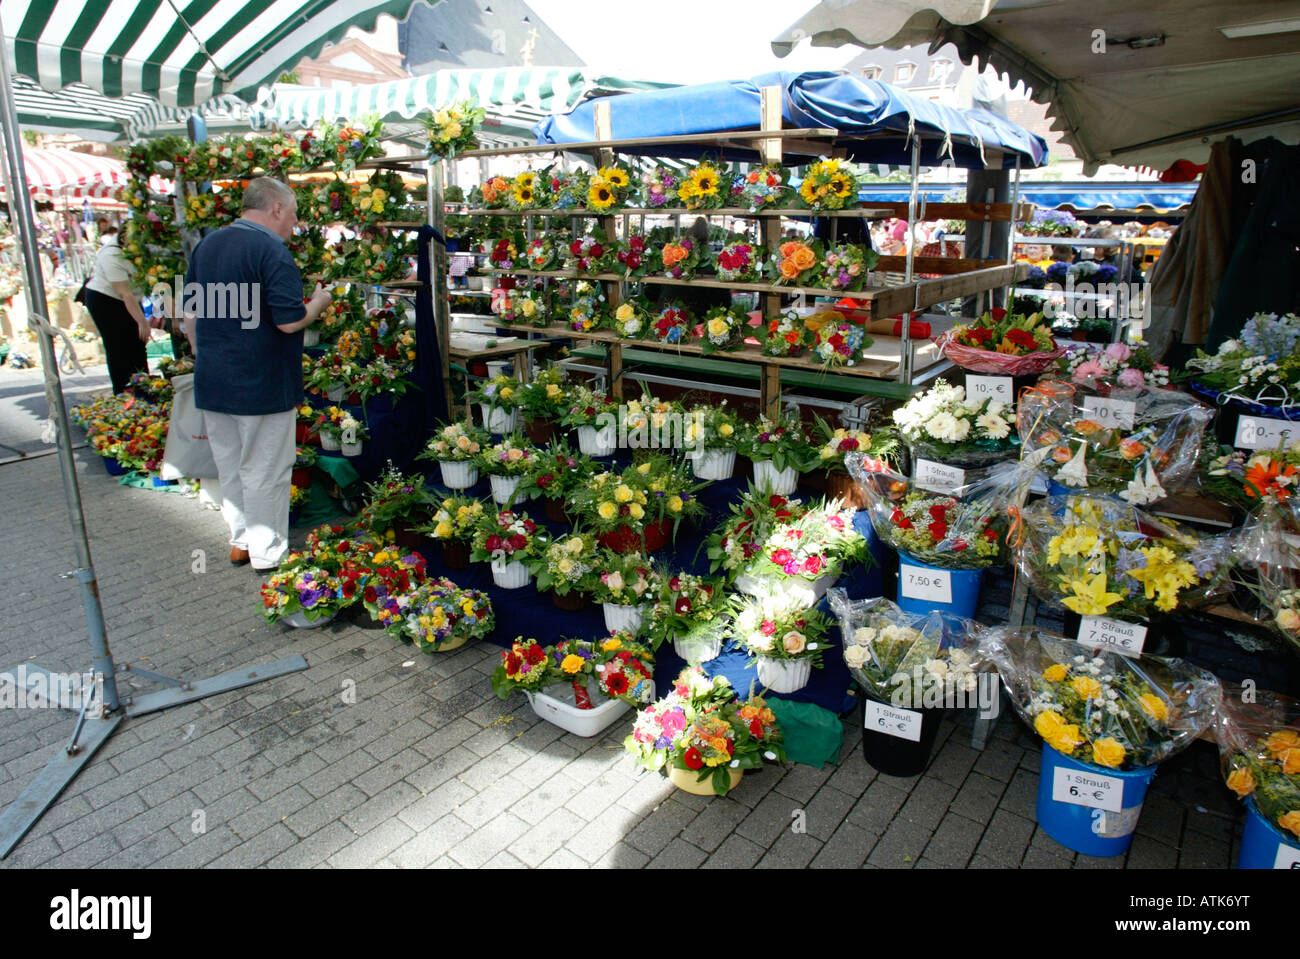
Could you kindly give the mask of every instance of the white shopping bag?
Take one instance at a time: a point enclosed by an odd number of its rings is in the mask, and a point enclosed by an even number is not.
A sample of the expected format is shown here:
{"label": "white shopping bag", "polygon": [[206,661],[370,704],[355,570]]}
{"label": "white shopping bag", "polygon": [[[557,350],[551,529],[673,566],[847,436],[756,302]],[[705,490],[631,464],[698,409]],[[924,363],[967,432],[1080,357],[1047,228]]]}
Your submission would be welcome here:
{"label": "white shopping bag", "polygon": [[193,374],[183,374],[172,377],[173,397],[165,451],[160,470],[161,479],[197,478],[217,479],[218,471],[210,448],[202,411],[195,406]]}

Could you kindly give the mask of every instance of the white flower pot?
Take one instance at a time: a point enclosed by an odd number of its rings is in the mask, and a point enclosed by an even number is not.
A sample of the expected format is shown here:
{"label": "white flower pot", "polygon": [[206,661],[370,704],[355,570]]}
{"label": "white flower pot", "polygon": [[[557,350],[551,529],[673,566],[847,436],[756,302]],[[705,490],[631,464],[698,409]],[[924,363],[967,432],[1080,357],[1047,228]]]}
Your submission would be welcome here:
{"label": "white flower pot", "polygon": [[801,579],[793,578],[783,580],[777,579],[765,579],[747,574],[741,574],[736,579],[734,585],[739,592],[753,596],[776,594],[793,597],[806,607],[816,605],[838,578],[839,573],[831,572],[823,575],[811,583]]}
{"label": "white flower pot", "polygon": [[304,347],[313,347],[319,344],[320,340],[320,336],[319,331],[309,328],[304,331]]}
{"label": "white flower pot", "polygon": [[489,478],[494,501],[502,505],[510,505],[520,481],[519,477],[491,475]]}
{"label": "white flower pot", "polygon": [[617,448],[617,434],[615,425],[611,424],[599,430],[591,426],[582,426],[578,428],[580,452],[585,455],[596,457],[613,456]]}
{"label": "white flower pot", "polygon": [[766,492],[781,495],[788,495],[794,493],[798,480],[798,472],[793,466],[778,472],[773,466],[772,461],[755,461],[753,464],[755,485]]}
{"label": "white flower pot", "polygon": [[318,434],[322,449],[328,451],[339,451],[341,445],[338,436],[323,430]]}
{"label": "white flower pot", "polygon": [[479,404],[486,429],[491,433],[503,435],[511,433],[519,428],[519,417],[518,410],[508,410],[484,404]]}
{"label": "white flower pot", "polygon": [[348,457],[353,457],[360,456],[362,451],[362,441],[358,441],[353,443],[341,443],[341,451],[343,456]]}
{"label": "white flower pot", "polygon": [[281,618],[279,621],[295,628],[306,629],[312,629],[324,626],[331,622],[337,614],[333,612],[314,620],[307,619],[305,612],[299,611]]}
{"label": "white flower pot", "polygon": [[443,486],[449,489],[466,489],[475,485],[478,481],[478,469],[469,461],[443,461],[439,463]]}
{"label": "white flower pot", "polygon": [[327,390],[327,399],[331,402],[335,403],[340,402],[343,398],[346,387],[342,384],[337,384]]}
{"label": "white flower pot", "polygon": [[639,632],[644,620],[644,609],[640,606],[629,606],[610,603],[602,604],[606,629],[612,632],[625,631],[635,635]]}
{"label": "white flower pot", "polygon": [[790,659],[779,659],[762,656],[757,656],[757,668],[759,680],[768,690],[777,693],[790,693],[805,687],[810,679],[812,664],[808,658]]}
{"label": "white flower pot", "polygon": [[528,585],[531,580],[531,574],[526,566],[520,561],[491,560],[491,568],[494,581],[497,586],[504,589],[517,589]]}
{"label": "white flower pot", "polygon": [[701,480],[725,480],[731,478],[733,474],[736,455],[735,451],[720,449],[705,449],[696,453],[692,461],[694,473]]}
{"label": "white flower pot", "polygon": [[720,636],[700,639],[694,638],[683,638],[674,636],[674,648],[678,656],[690,663],[698,663],[708,661],[717,657],[721,653],[722,640]]}
{"label": "white flower pot", "polygon": [[569,732],[582,737],[593,737],[605,729],[631,708],[629,704],[617,699],[603,699],[594,680],[589,680],[587,688],[595,708],[586,710],[577,708],[573,689],[570,683],[559,684],[549,687],[547,692],[525,692],[535,713],[541,718]]}

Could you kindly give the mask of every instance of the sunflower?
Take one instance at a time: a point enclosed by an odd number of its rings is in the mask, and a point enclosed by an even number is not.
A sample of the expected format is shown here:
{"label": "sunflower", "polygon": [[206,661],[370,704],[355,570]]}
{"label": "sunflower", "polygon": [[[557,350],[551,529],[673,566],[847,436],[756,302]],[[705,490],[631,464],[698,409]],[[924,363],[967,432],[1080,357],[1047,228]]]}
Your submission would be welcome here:
{"label": "sunflower", "polygon": [[533,187],[535,183],[536,174],[531,172],[527,172],[520,174],[517,178],[517,185],[523,187]]}
{"label": "sunflower", "polygon": [[831,177],[829,187],[837,198],[845,198],[850,197],[853,183],[852,178],[842,173],[837,173]]}
{"label": "sunflower", "polygon": [[619,189],[627,187],[629,183],[629,179],[627,173],[620,168],[614,167],[600,169],[600,174],[612,187]]}
{"label": "sunflower", "polygon": [[615,200],[615,195],[606,181],[597,179],[592,181],[588,193],[588,200],[594,209],[603,210],[612,206]]}
{"label": "sunflower", "polygon": [[697,196],[711,196],[717,193],[719,178],[716,169],[711,165],[702,163],[693,170],[689,179],[689,185],[693,187]]}

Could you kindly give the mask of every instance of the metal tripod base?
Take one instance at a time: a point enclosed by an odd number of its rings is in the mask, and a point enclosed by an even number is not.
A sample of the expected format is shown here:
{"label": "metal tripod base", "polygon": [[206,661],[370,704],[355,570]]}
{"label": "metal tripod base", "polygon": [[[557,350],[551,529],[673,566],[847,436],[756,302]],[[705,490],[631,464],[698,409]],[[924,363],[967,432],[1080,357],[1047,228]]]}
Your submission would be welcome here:
{"label": "metal tripod base", "polygon": [[[155,675],[151,677],[174,684],[168,688],[139,697],[122,711],[102,716],[98,704],[90,703],[82,710],[72,737],[14,801],[0,813],[0,860],[5,858],[54,802],[124,719],[137,717],[306,669],[309,665],[302,655],[294,655],[268,664],[232,671],[189,683],[184,683]],[[45,671],[29,665],[28,671]]]}

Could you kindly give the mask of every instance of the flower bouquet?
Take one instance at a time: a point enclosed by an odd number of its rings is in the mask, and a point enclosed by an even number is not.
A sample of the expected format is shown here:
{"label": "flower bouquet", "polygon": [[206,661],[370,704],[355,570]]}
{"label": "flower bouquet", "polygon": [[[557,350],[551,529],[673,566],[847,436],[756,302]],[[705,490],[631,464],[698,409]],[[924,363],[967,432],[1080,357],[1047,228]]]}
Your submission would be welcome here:
{"label": "flower bouquet", "polygon": [[725,399],[721,405],[696,407],[690,412],[683,434],[683,442],[696,476],[703,480],[724,480],[730,478],[734,470],[736,451],[742,435],[742,422],[733,410],[727,408]]}
{"label": "flower bouquet", "polygon": [[1083,650],[1073,642],[1037,631],[1004,628],[991,631],[980,644],[997,666],[1016,711],[1043,739],[1037,818],[1044,831],[1068,848],[1096,856],[1120,855],[1127,850],[1138,821],[1146,790],[1157,764],[1188,745],[1214,721],[1214,708],[1221,697],[1217,679],[1209,673],[1177,660],[1148,656],[1132,659],[1116,652]]}
{"label": "flower bouquet", "polygon": [[592,275],[613,272],[617,263],[617,243],[610,241],[602,229],[596,227],[584,236],[574,239],[562,253],[564,269],[578,273]]}
{"label": "flower bouquet", "polygon": [[563,367],[554,366],[536,372],[530,382],[520,386],[518,390],[519,405],[529,437],[535,443],[549,442],[554,436],[554,423],[567,407],[569,395],[569,384],[567,371]]}
{"label": "flower bouquet", "polygon": [[572,331],[583,333],[606,327],[609,323],[609,316],[602,310],[606,299],[602,292],[594,291],[588,294],[575,297],[567,312],[567,324]]}
{"label": "flower bouquet", "polygon": [[1187,361],[1188,379],[1193,379],[1198,386],[1225,394],[1232,399],[1264,407],[1290,408],[1300,394],[1300,316],[1288,313],[1281,316],[1260,313],[1253,316],[1244,324],[1240,338],[1225,341],[1212,356],[1198,350],[1197,356]]}
{"label": "flower bouquet", "polygon": [[504,437],[500,443],[484,447],[473,460],[478,470],[489,477],[493,498],[498,504],[508,507],[519,498],[518,488],[523,478],[537,468],[539,461],[538,451],[525,441],[523,437],[517,433]]}
{"label": "flower bouquet", "polygon": [[748,332],[750,316],[744,308],[735,306],[725,307],[718,306],[708,309],[703,320],[701,344],[701,354],[706,356],[718,351],[729,351],[739,346]]}
{"label": "flower bouquet", "polygon": [[640,633],[643,621],[646,600],[653,597],[660,587],[661,578],[649,559],[640,552],[621,553],[608,549],[602,549],[595,563],[597,578],[592,587],[593,601],[602,604],[606,625],[611,631],[625,631],[635,635]]}
{"label": "flower bouquet", "polygon": [[715,268],[718,279],[726,282],[747,283],[756,283],[761,280],[764,270],[763,249],[749,242],[727,244],[718,254]]}
{"label": "flower bouquet", "polygon": [[611,635],[596,644],[596,664],[595,669],[599,691],[602,695],[634,705],[652,702],[654,698],[653,668],[654,662],[653,652],[637,642],[634,635],[625,631],[611,630]]}
{"label": "flower bouquet", "polygon": [[891,414],[900,434],[909,445],[914,461],[921,457],[962,468],[983,467],[1017,454],[1020,439],[1015,430],[1016,418],[1014,407],[993,397],[986,400],[968,400],[965,389],[940,380],[930,389],[916,395]]}
{"label": "flower bouquet", "polygon": [[406,552],[394,546],[377,551],[373,558],[373,567],[364,579],[362,602],[371,619],[396,639],[400,640],[405,613],[413,593],[427,578],[426,562],[420,554]]}
{"label": "flower bouquet", "polygon": [[834,427],[816,416],[816,428],[823,442],[817,453],[817,463],[827,471],[827,488],[830,496],[858,509],[866,509],[867,503],[855,481],[849,477],[845,458],[849,453],[861,453],[881,469],[888,468],[888,460],[895,455],[898,445],[896,438],[888,431],[881,431],[871,434],[858,430]]}
{"label": "flower bouquet", "polygon": [[620,165],[601,166],[587,179],[586,208],[594,213],[601,214],[611,213],[627,205],[634,192],[631,175],[628,169]]}
{"label": "flower bouquet", "polygon": [[825,368],[840,366],[853,366],[862,356],[863,351],[874,342],[861,325],[843,320],[837,313],[813,315],[805,319],[805,324],[812,332],[811,350],[821,361]]}
{"label": "flower bouquet", "polygon": [[387,536],[390,531],[400,547],[417,548],[423,544],[419,539],[413,540],[407,539],[414,527],[426,521],[431,513],[434,501],[424,487],[425,477],[419,474],[405,475],[390,463],[375,482],[367,486],[366,502],[357,517],[357,524],[379,536]]}
{"label": "flower bouquet", "polygon": [[816,447],[807,434],[804,424],[798,417],[787,413],[776,421],[763,416],[743,430],[738,445],[739,451],[753,462],[755,484],[769,492],[788,496],[793,492],[798,480],[798,475],[812,468],[816,458]]}
{"label": "flower bouquet", "polygon": [[503,701],[516,691],[535,692],[559,680],[555,674],[548,648],[531,638],[525,640],[521,635],[512,643],[510,649],[502,651],[500,661],[491,678],[492,689]]}
{"label": "flower bouquet", "polygon": [[864,539],[853,527],[854,509],[842,509],[836,501],[802,511],[800,516],[778,521],[751,560],[739,567],[735,583],[738,590],[753,595],[774,594],[786,596],[807,606],[815,605],[847,565],[864,560],[867,554]]}
{"label": "flower bouquet", "polygon": [[461,495],[443,498],[427,525],[417,527],[416,531],[427,535],[440,543],[443,552],[444,564],[450,568],[457,569],[467,568],[470,562],[469,545],[475,529],[485,512],[482,501]]}
{"label": "flower bouquet", "polygon": [[646,337],[657,317],[644,299],[631,299],[620,303],[612,313],[611,328],[621,337],[628,339],[640,339]]}
{"label": "flower bouquet", "polygon": [[878,256],[869,246],[846,244],[839,244],[827,250],[822,260],[822,270],[820,282],[825,288],[837,293],[861,290],[865,284],[868,274],[878,261]]}
{"label": "flower bouquet", "polygon": [[479,404],[486,429],[491,433],[502,435],[514,432],[519,427],[520,383],[512,377],[501,374],[483,381],[480,386],[469,393],[467,398],[471,402]]}
{"label": "flower bouquet", "polygon": [[500,290],[499,297],[495,290],[491,303],[491,311],[499,317],[502,323],[508,325],[516,324],[543,327],[550,325],[552,310],[551,297],[547,291],[517,287],[510,290]]}
{"label": "flower bouquet", "polygon": [[797,355],[812,344],[813,339],[812,332],[804,325],[802,317],[794,310],[789,310],[767,321],[759,328],[761,332],[760,342],[763,355],[788,357]]}
{"label": "flower bouquet", "polygon": [[528,269],[536,271],[545,271],[554,269],[559,261],[559,253],[554,244],[548,237],[542,236],[531,240],[525,248],[524,260]]}
{"label": "flower bouquet", "polygon": [[451,159],[458,153],[474,148],[478,145],[477,134],[486,117],[486,110],[469,99],[446,107],[422,118],[427,131],[428,151],[431,158]]}
{"label": "flower bouquet", "polygon": [[759,696],[740,702],[725,677],[707,678],[698,667],[689,667],[678,676],[670,693],[642,711],[624,745],[643,767],[653,772],[667,768],[670,781],[680,788],[698,795],[726,795],[741,779],[745,770],[759,768],[764,761],[783,762],[782,738],[771,711]]}
{"label": "flower bouquet", "polygon": [[1199,484],[1202,491],[1221,502],[1230,503],[1249,513],[1269,503],[1284,504],[1290,502],[1300,480],[1300,439],[1284,448],[1268,452],[1250,453],[1225,446],[1203,450]]}
{"label": "flower bouquet", "polygon": [[[511,199],[512,189],[510,180],[505,177],[497,175],[486,178],[477,190],[477,198],[485,209],[498,209],[505,208]],[[476,198],[476,191],[471,191],[470,198],[472,204]]]}
{"label": "flower bouquet", "polygon": [[539,592],[552,591],[554,604],[560,609],[575,610],[584,608],[591,602],[591,595],[600,576],[600,554],[593,535],[574,533],[550,542],[543,553],[531,559],[528,564],[536,580]]}
{"label": "flower bouquet", "polygon": [[656,167],[648,170],[641,175],[641,194],[646,207],[653,209],[661,208],[670,205],[676,198],[681,179],[678,171],[664,167]]}
{"label": "flower bouquet", "polygon": [[1170,385],[1170,371],[1168,366],[1156,362],[1145,346],[1132,347],[1127,344],[1118,342],[1102,346],[1095,344],[1070,344],[1058,362],[1058,370],[1076,384],[1098,387],[1103,384],[1117,386],[1122,389],[1161,388]]}
{"label": "flower bouquet", "polygon": [[358,223],[374,223],[396,220],[406,215],[407,198],[403,181],[399,173],[391,171],[376,171],[364,182],[350,184],[351,194],[350,204],[352,221]]}
{"label": "flower bouquet", "polygon": [[822,247],[820,241],[816,240],[808,243],[792,239],[781,243],[778,249],[778,256],[770,259],[767,265],[773,283],[777,285],[806,286],[819,285],[821,274],[820,260]]}
{"label": "flower bouquet", "polygon": [[449,489],[466,489],[478,483],[478,471],[473,461],[488,441],[488,433],[467,421],[450,424],[439,429],[421,453],[420,458],[437,461],[440,465],[443,485]]}
{"label": "flower bouquet", "polygon": [[653,259],[648,242],[644,236],[635,233],[628,236],[627,240],[619,246],[617,254],[618,263],[623,269],[623,278],[628,279],[642,278],[650,271]]}
{"label": "flower bouquet", "polygon": [[1198,461],[1203,431],[1212,418],[1212,411],[1185,394],[1165,389],[1098,390],[1048,380],[1029,390],[1019,400],[1018,423],[1025,463],[1043,469],[1058,486],[1117,494],[1137,506],[1152,503],[1166,496],[1166,488],[1190,475]]}
{"label": "flower bouquet", "polygon": [[694,334],[695,323],[686,311],[679,307],[668,307],[659,312],[652,322],[651,331],[659,342],[671,344],[681,344],[689,342]]}
{"label": "flower bouquet", "polygon": [[448,652],[464,645],[472,639],[482,638],[490,633],[494,626],[494,616],[490,598],[480,591],[461,588],[448,579],[429,578],[410,595],[403,611],[402,635],[425,653]]}
{"label": "flower bouquet", "polygon": [[851,164],[839,159],[826,159],[809,164],[797,193],[803,205],[812,210],[839,210],[857,206],[862,177]]}
{"label": "flower bouquet", "polygon": [[1262,690],[1249,696],[1239,687],[1225,687],[1215,722],[1224,779],[1229,789],[1247,804],[1247,822],[1240,848],[1238,868],[1295,868],[1300,859],[1300,706],[1294,700]]}
{"label": "flower bouquet", "polygon": [[677,189],[677,196],[683,207],[691,211],[722,208],[730,198],[731,176],[726,165],[710,159],[701,159],[679,182]]}
{"label": "flower bouquet", "polygon": [[545,501],[547,518],[553,522],[568,522],[564,508],[573,494],[585,486],[589,478],[595,471],[595,463],[588,457],[581,454],[573,454],[564,441],[553,441],[537,452],[535,469],[522,478],[515,497],[521,501],[540,495]]}
{"label": "flower bouquet", "polygon": [[960,324],[934,339],[942,354],[957,365],[974,372],[1007,376],[1031,375],[1045,372],[1064,352],[1064,348],[1057,346],[1042,312],[1021,316],[997,307],[970,324]]}
{"label": "flower bouquet", "polygon": [[652,552],[666,545],[684,517],[698,514],[703,509],[695,494],[698,488],[685,474],[684,468],[661,456],[654,456],[644,462],[627,468],[620,474],[605,472],[591,477],[587,485],[574,492],[570,502],[585,524],[595,530],[602,545],[620,552],[636,551]]}
{"label": "flower bouquet", "polygon": [[531,171],[526,171],[519,174],[510,181],[505,201],[508,208],[517,211],[526,211],[547,207],[551,201],[548,189],[549,179],[544,170],[541,174]]}
{"label": "flower bouquet", "polygon": [[821,668],[828,623],[823,613],[807,607],[798,597],[774,592],[755,596],[737,596],[733,598],[732,638],[756,660],[760,683],[772,692],[791,693],[803,688],[808,682],[812,668]]}
{"label": "flower bouquet", "polygon": [[807,507],[797,500],[790,500],[783,496],[761,492],[751,485],[738,501],[731,504],[731,514],[705,541],[706,553],[710,561],[710,571],[733,578],[759,554],[771,533],[780,525],[797,520],[807,512]]}
{"label": "flower bouquet", "polygon": [[490,562],[494,581],[499,588],[510,589],[521,588],[531,582],[530,563],[545,554],[550,541],[549,533],[537,526],[525,513],[518,514],[507,510],[495,513],[486,511],[476,524],[471,543],[471,560],[475,562]]}
{"label": "flower bouquet", "polygon": [[506,271],[513,270],[521,263],[519,249],[514,239],[510,237],[501,237],[495,241],[489,252],[489,261],[495,269]]}
{"label": "flower bouquet", "polygon": [[708,247],[690,236],[664,243],[652,249],[649,258],[649,272],[677,279],[692,279],[697,272],[705,268],[708,262]]}
{"label": "flower bouquet", "polygon": [[1023,511],[1024,536],[1017,555],[1018,568],[1040,599],[1060,605],[1079,616],[1118,616],[1132,620],[1169,612],[1191,600],[1204,598],[1203,592],[1190,593],[1219,565],[1213,549],[1203,549],[1198,538],[1178,527],[1172,520],[1156,519],[1115,498],[1076,494],[1037,501]]}
{"label": "flower bouquet", "polygon": [[[324,567],[304,562],[291,554],[288,562],[270,576],[261,589],[264,616],[268,622],[284,621],[299,628],[312,628],[329,623],[343,607],[351,604],[353,597],[343,597],[341,581],[336,573]],[[358,577],[364,572],[357,569]]]}
{"label": "flower bouquet", "polygon": [[578,385],[571,391],[567,409],[561,417],[560,422],[565,427],[578,430],[580,451],[587,456],[610,456],[616,451],[618,442],[616,413],[618,405],[612,398],[596,393],[584,385]]}
{"label": "flower bouquet", "polygon": [[773,208],[782,208],[793,202],[794,190],[789,186],[790,170],[777,162],[751,168],[748,173],[737,177],[733,186],[733,197],[738,193],[736,205],[748,208],[752,212]]}
{"label": "flower bouquet", "polygon": [[702,662],[715,658],[721,650],[730,618],[721,580],[682,573],[662,578],[644,631],[647,640],[656,651],[664,641],[671,640],[678,655],[689,661]]}

